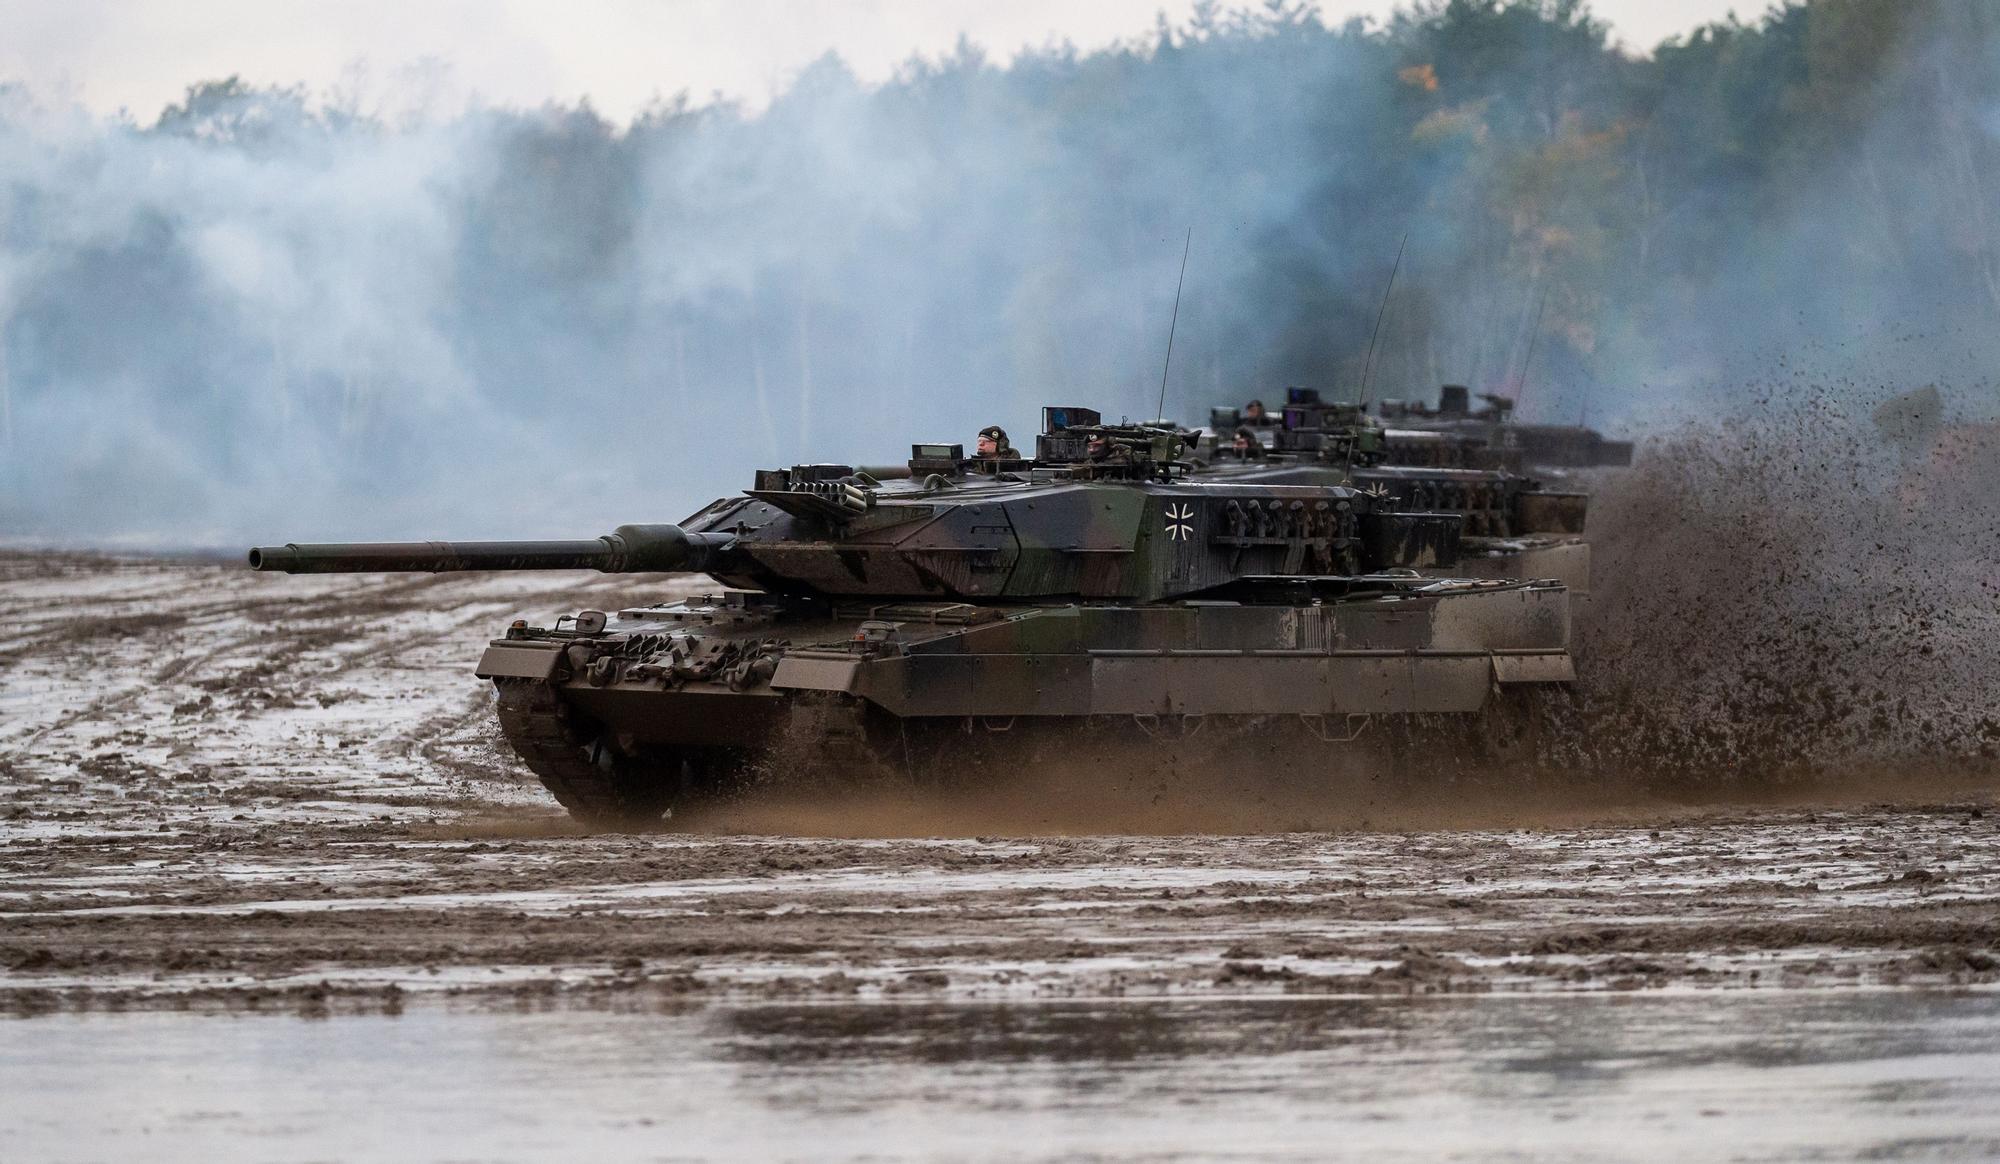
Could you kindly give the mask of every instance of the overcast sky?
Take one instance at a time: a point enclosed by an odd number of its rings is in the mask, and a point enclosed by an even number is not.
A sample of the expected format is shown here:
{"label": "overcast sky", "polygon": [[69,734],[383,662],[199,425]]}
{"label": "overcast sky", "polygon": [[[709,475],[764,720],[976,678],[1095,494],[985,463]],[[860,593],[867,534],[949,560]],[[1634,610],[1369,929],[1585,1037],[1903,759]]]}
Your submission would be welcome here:
{"label": "overcast sky", "polygon": [[[1084,50],[1146,32],[1162,10],[1175,22],[1186,19],[1192,0],[454,0],[0,0],[0,80],[26,82],[34,92],[149,122],[192,81],[238,74],[255,83],[304,84],[313,92],[349,91],[368,112],[451,111],[470,100],[519,105],[587,97],[606,114],[623,120],[657,96],[687,91],[699,99],[718,92],[760,106],[804,64],[833,49],[866,80],[881,80],[912,54],[940,55],[963,34],[1004,60],[1019,49],[1067,39]],[[1596,0],[1594,7],[1626,45],[1642,49],[1734,10],[1751,20],[1768,8],[1767,0]],[[1320,0],[1329,21],[1389,13],[1396,0]]]}

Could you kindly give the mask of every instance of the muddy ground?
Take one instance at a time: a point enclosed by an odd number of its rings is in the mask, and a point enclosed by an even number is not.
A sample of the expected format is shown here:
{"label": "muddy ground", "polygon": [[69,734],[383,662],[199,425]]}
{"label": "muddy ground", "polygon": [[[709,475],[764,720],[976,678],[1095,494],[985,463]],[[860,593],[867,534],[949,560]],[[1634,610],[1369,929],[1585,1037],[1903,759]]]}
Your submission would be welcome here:
{"label": "muddy ground", "polygon": [[1925,776],[1884,766],[1823,781],[1674,787],[1575,779],[1528,787],[1456,777],[1393,787],[1364,777],[1279,785],[1225,765],[1106,780],[1088,768],[1007,773],[969,789],[766,787],[645,836],[583,836],[496,746],[487,688],[468,673],[483,639],[517,615],[538,619],[698,587],[703,581],[566,575],[531,577],[266,577],[222,562],[14,553],[0,559],[0,1006],[17,1013],[140,1007],[396,1010],[426,997],[477,1005],[899,998],[958,999],[1767,989],[2000,983],[2000,819],[1991,775],[1975,766]]}

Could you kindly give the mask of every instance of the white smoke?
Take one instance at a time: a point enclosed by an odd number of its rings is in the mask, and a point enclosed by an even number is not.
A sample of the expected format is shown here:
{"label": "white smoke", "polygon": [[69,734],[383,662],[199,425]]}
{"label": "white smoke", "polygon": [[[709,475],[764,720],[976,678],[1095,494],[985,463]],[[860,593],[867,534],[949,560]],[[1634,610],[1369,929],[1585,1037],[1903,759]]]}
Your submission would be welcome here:
{"label": "white smoke", "polygon": [[[1571,165],[1563,187],[1534,196],[1532,163],[1632,131],[1564,120],[1620,62],[1600,53],[1572,77],[1538,68],[1484,80],[1490,91],[1547,94],[1542,154],[1502,155],[1491,103],[1453,77],[1430,95],[1390,37],[1235,18],[1198,35],[1092,55],[1030,53],[1004,71],[967,52],[870,89],[828,58],[760,114],[668,104],[622,127],[578,107],[426,117],[441,70],[317,102],[297,92],[210,86],[148,128],[0,90],[0,536],[15,542],[224,546],[259,539],[587,535],[623,521],[669,520],[742,485],[759,464],[896,461],[913,441],[960,440],[996,420],[1024,444],[1041,403],[1080,403],[1135,417],[1153,412],[1183,230],[1195,231],[1166,407],[1184,418],[1301,382],[1351,393],[1399,237],[1411,238],[1378,358],[1376,396],[1422,395],[1446,379],[1527,391],[1526,413],[1599,425],[1748,404],[1728,386],[1758,377],[1815,392],[1845,376],[1958,384],[1957,408],[1977,413],[1997,343],[1979,273],[1997,254],[1971,211],[1992,205],[1993,119],[1967,113],[1942,137],[1906,77],[1885,89],[1862,133],[1825,145],[1788,197],[1760,203],[1719,176],[1687,207],[1646,208],[1629,148],[1603,170]],[[1729,261],[1709,271],[1676,266],[1675,230],[1726,221]],[[1879,198],[1870,190],[1883,165],[1903,180]]]}

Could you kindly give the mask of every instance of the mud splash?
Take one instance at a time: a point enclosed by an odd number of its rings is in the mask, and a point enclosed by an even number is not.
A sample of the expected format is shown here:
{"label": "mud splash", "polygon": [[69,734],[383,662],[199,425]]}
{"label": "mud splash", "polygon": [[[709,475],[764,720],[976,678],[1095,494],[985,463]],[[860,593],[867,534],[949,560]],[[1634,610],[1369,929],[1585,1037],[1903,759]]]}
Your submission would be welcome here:
{"label": "mud splash", "polygon": [[1601,480],[1591,515],[1594,590],[1577,619],[1581,701],[1566,762],[1644,776],[1688,795],[1709,795],[1733,784],[1857,778],[1948,779],[1990,772],[2000,736],[2000,531],[1992,499],[2000,489],[2000,435],[1974,425],[1913,437],[1883,426],[1870,405],[1820,400],[1787,405],[1765,400],[1745,418],[1687,429],[1646,442],[1632,470]]}
{"label": "mud splash", "polygon": [[1849,765],[1814,773],[1791,770],[1676,778],[1655,766],[1613,771],[1481,772],[1450,768],[1393,779],[1343,758],[1321,756],[1265,767],[1206,749],[1124,768],[1112,764],[1032,759],[938,784],[892,779],[766,783],[678,811],[667,825],[675,831],[711,835],[746,834],[863,838],[942,836],[1241,835],[1270,833],[1639,827],[1674,821],[1701,810],[1820,807],[1887,808],[1982,800],[1996,788],[1984,764],[1940,764],[1921,770],[1895,764]]}

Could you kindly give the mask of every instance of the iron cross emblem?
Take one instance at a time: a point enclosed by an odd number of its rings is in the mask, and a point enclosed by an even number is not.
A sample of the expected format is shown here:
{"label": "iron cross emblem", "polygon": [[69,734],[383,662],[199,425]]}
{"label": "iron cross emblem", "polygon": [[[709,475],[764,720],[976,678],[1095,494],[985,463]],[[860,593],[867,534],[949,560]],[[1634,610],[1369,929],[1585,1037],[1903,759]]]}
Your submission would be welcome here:
{"label": "iron cross emblem", "polygon": [[1189,504],[1170,505],[1166,509],[1167,524],[1165,530],[1172,540],[1192,539],[1192,527],[1189,521],[1193,513]]}

